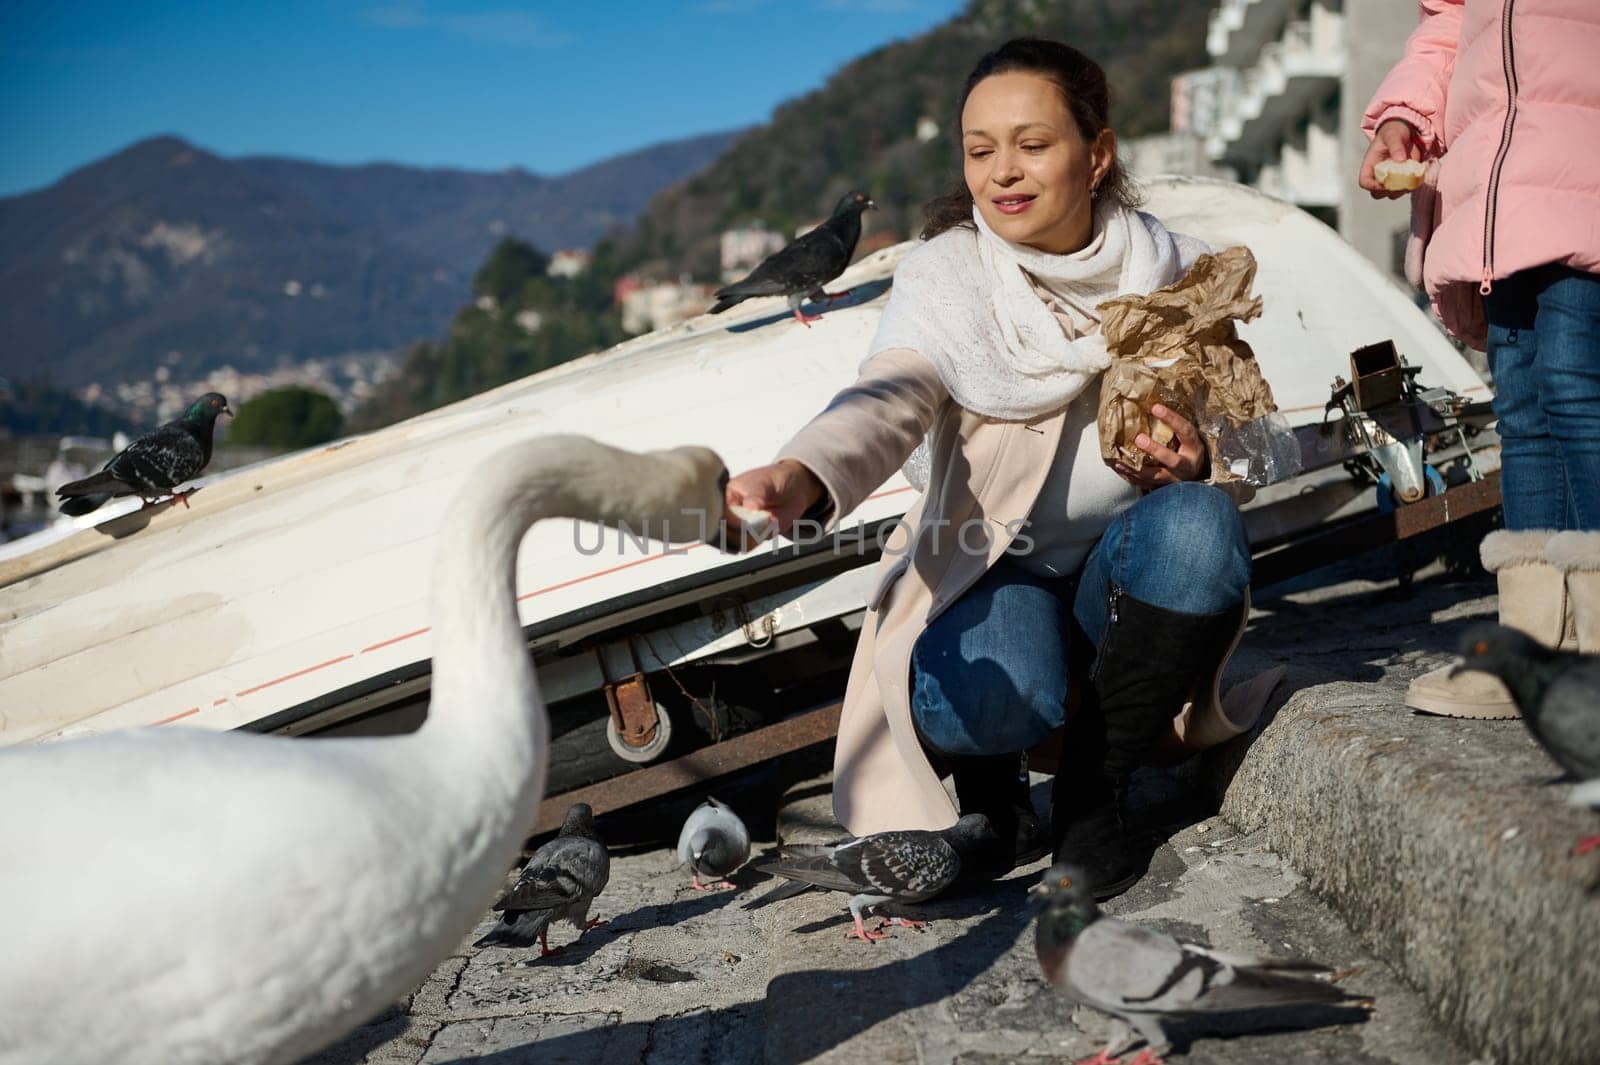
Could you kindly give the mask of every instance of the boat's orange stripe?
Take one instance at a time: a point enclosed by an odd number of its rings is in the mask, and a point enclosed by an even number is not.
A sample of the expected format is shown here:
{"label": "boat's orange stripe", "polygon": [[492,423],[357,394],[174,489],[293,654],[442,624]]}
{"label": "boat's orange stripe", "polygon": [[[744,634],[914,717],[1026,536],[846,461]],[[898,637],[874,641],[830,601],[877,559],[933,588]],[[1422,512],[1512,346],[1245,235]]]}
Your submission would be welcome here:
{"label": "boat's orange stripe", "polygon": [[[525,593],[517,597],[517,602],[575,585],[606,575],[624,570],[669,556],[666,552],[662,552],[579,577]],[[682,551],[676,551],[672,554],[682,554]]]}
{"label": "boat's orange stripe", "polygon": [[236,696],[241,697],[275,685],[343,662],[353,658],[354,654],[346,654],[336,658],[306,668],[238,692]]}
{"label": "boat's orange stripe", "polygon": [[168,724],[200,712],[197,706],[174,715],[151,723],[152,727]]}
{"label": "boat's orange stripe", "polygon": [[425,627],[377,643],[362,649],[361,654],[368,653],[429,632],[431,627]]}

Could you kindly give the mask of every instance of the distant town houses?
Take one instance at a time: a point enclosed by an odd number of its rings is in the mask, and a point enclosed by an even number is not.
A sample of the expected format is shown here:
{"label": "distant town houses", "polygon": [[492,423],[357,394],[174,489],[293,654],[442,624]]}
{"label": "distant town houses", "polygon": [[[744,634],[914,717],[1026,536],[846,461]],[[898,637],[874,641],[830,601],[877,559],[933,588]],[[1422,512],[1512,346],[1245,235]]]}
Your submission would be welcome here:
{"label": "distant town houses", "polygon": [[227,364],[196,378],[180,378],[170,366],[159,366],[148,379],[111,384],[91,383],[76,391],[76,397],[86,403],[123,411],[150,425],[176,417],[199,395],[209,391],[221,392],[236,406],[266,391],[289,387],[301,387],[316,390],[332,397],[346,415],[371,396],[379,384],[395,371],[398,356],[390,353],[356,353],[312,360],[296,365],[282,365],[270,371],[244,371]]}
{"label": "distant town houses", "polygon": [[705,312],[714,301],[715,286],[691,281],[687,277],[674,282],[646,282],[630,274],[619,279],[614,290],[615,300],[620,307],[624,332],[636,335],[667,327]]}
{"label": "distant town houses", "polygon": [[759,222],[754,222],[722,232],[720,238],[720,265],[723,282],[731,282],[739,280],[767,257],[786,246],[789,238]]}

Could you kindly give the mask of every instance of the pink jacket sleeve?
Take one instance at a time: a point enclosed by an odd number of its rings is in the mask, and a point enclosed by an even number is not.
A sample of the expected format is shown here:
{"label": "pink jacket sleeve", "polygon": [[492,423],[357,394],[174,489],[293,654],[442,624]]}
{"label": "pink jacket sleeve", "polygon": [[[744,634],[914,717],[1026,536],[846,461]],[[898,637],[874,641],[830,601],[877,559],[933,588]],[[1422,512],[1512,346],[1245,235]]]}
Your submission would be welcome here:
{"label": "pink jacket sleeve", "polygon": [[1386,120],[1398,118],[1412,126],[1419,136],[1425,157],[1437,156],[1446,149],[1442,139],[1447,90],[1454,68],[1465,0],[1419,0],[1419,24],[1407,40],[1403,56],[1382,81],[1366,109],[1361,129],[1371,138],[1379,125]]}

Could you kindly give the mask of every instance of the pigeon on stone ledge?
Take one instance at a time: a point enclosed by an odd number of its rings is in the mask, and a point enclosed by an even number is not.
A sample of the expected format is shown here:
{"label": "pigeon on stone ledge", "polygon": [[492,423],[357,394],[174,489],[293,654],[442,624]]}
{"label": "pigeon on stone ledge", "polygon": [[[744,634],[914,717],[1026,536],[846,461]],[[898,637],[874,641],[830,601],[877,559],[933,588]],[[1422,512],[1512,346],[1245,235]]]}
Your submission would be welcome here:
{"label": "pigeon on stone ledge", "polygon": [[744,907],[748,910],[796,893],[809,886],[850,893],[849,907],[855,926],[846,936],[870,942],[890,936],[882,930],[887,923],[919,928],[926,923],[898,917],[887,918],[872,932],[864,928],[863,916],[890,902],[913,903],[932,898],[955,882],[964,860],[970,858],[978,848],[994,843],[995,833],[987,818],[978,813],[962,817],[953,827],[937,832],[918,830],[885,832],[826,845],[800,845],[784,847],[776,860],[756,864],[755,868],[789,881]]}
{"label": "pigeon on stone ledge", "polygon": [[[687,819],[681,831],[677,849],[678,865],[689,864],[693,871],[692,889],[699,891],[712,886],[731,888],[736,886],[725,878],[739,868],[750,856],[750,837],[745,824],[733,810],[713,798],[707,798]],[[719,881],[714,885],[701,885],[701,875]]]}
{"label": "pigeon on stone ledge", "polygon": [[528,862],[515,886],[492,907],[503,914],[495,929],[476,942],[475,946],[527,947],[539,943],[542,958],[559,952],[562,948],[549,948],[547,938],[550,924],[563,919],[579,929],[579,935],[604,922],[586,918],[592,902],[605,887],[609,877],[609,854],[596,833],[591,806],[578,802],[568,810],[558,836],[542,845]]}
{"label": "pigeon on stone ledge", "polygon": [[708,310],[715,315],[751,297],[785,295],[795,318],[806,325],[821,317],[804,315],[800,309],[803,299],[826,300],[827,305],[848,294],[849,290],[831,295],[823,291],[823,286],[838,277],[849,264],[861,233],[861,212],[877,205],[863,193],[854,190],[840,200],[830,218],[764,260],[745,278],[716,292],[718,302]]}
{"label": "pigeon on stone ledge", "polygon": [[[232,414],[223,395],[214,392],[203,395],[179,418],[132,442],[93,476],[59,486],[60,512],[71,517],[93,512],[114,497],[137,494],[148,504],[201,472],[211,460],[214,424],[218,414]],[[176,492],[173,497],[187,506],[188,492]]]}
{"label": "pigeon on stone ledge", "polygon": [[1081,1065],[1115,1065],[1123,1052],[1141,1040],[1147,1045],[1129,1065],[1159,1065],[1169,1045],[1162,1020],[1297,1005],[1359,1004],[1365,1000],[1347,993],[1326,980],[1328,968],[1310,961],[1238,955],[1211,950],[1138,925],[1102,915],[1090,892],[1090,883],[1083,872],[1070,864],[1056,864],[1029,893],[1044,906],[1036,922],[1036,952],[1046,979],[1072,1000],[1111,1015],[1119,1022],[1111,1043]]}
{"label": "pigeon on stone ledge", "polygon": [[[1463,660],[1453,671],[1476,670],[1492,674],[1505,684],[1535,739],[1569,775],[1600,789],[1600,656],[1551,650],[1518,630],[1484,622],[1465,632],[1458,650]],[[1576,857],[1600,847],[1600,834],[1581,839],[1570,852]],[[1576,793],[1570,800],[1575,805],[1586,805],[1584,798]],[[1600,790],[1594,792],[1592,805],[1600,805]],[[1588,794],[1583,786],[1578,792]]]}
{"label": "pigeon on stone ledge", "polygon": [[1600,656],[1553,650],[1517,630],[1490,623],[1472,626],[1463,636],[1458,652],[1463,660],[1454,671],[1476,670],[1492,674],[1506,685],[1534,737],[1563,769],[1579,780],[1600,779]]}

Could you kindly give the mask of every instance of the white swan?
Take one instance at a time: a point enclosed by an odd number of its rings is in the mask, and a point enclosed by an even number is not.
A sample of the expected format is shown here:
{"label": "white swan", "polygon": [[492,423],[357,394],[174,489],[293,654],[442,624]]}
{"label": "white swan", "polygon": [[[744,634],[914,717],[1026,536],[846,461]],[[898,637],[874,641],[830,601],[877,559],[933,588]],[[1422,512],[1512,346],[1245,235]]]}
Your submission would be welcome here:
{"label": "white swan", "polygon": [[524,532],[539,517],[568,516],[672,532],[674,540],[700,539],[722,517],[725,470],[713,452],[695,447],[637,456],[578,437],[544,437],[504,450],[473,473],[441,530],[433,589],[433,690],[427,724],[410,737],[309,741],[190,730],[143,730],[0,752],[0,1060],[4,1065],[290,1063],[340,1038],[421,981],[484,913],[532,825],[544,784],[549,726],[517,615],[513,564]]}

